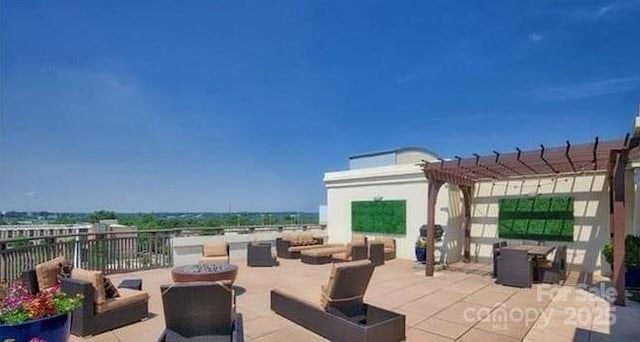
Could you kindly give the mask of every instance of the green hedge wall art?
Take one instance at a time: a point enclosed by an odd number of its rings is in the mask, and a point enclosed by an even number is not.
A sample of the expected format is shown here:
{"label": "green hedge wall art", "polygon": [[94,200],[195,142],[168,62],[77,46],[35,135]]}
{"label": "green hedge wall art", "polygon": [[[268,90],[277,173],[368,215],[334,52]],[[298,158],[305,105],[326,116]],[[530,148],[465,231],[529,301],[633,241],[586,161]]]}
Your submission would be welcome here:
{"label": "green hedge wall art", "polygon": [[406,231],[406,200],[376,200],[374,201],[355,201],[351,202],[352,231],[358,232],[379,233],[401,235],[405,235]]}
{"label": "green hedge wall art", "polygon": [[500,199],[498,230],[498,234],[500,238],[508,238],[532,240],[561,241],[573,241],[574,223],[574,200],[571,196],[551,197]]}

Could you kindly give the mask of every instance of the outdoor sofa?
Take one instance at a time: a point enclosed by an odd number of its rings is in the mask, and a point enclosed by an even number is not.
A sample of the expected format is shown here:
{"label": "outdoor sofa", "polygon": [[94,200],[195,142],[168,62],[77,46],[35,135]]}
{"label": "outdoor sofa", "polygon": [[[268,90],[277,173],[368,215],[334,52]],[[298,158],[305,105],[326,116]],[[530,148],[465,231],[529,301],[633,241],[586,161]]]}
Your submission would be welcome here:
{"label": "outdoor sofa", "polygon": [[277,258],[272,251],[272,247],[270,243],[249,243],[247,246],[247,266],[252,267],[268,267],[277,266],[278,264]]}
{"label": "outdoor sofa", "polygon": [[282,236],[276,239],[276,247],[277,257],[288,259],[299,259],[301,251],[314,248],[323,247],[323,238],[313,237],[313,233],[309,232],[301,232],[297,233],[291,232],[283,233]]}
{"label": "outdoor sofa", "polygon": [[202,256],[199,260],[200,263],[229,263],[230,259],[230,248],[229,244],[223,241],[215,241],[211,242],[207,242],[203,244],[203,252]]}
{"label": "outdoor sofa", "polygon": [[330,277],[328,283],[321,287],[321,300],[319,304],[294,297],[276,289],[271,291],[271,309],[279,315],[307,329],[332,341],[345,342],[390,342],[401,341],[405,339],[405,316],[397,313],[364,303],[363,298],[375,268],[368,259],[350,262],[333,264]]}
{"label": "outdoor sofa", "polygon": [[72,312],[71,331],[74,335],[84,336],[93,335],[145,319],[148,315],[148,304],[149,296],[146,292],[125,288],[118,288],[119,297],[113,298],[106,298],[103,273],[99,271],[90,271],[76,268],[72,271],[71,278],[61,278],[61,291],[69,295],[79,294],[83,296],[82,305]]}
{"label": "outdoor sofa", "polygon": [[243,342],[244,338],[242,315],[235,312],[235,300],[231,283],[223,282],[194,282],[192,283],[179,283],[161,286],[161,290],[166,329],[162,333],[158,340],[160,342],[194,341],[216,341]]}

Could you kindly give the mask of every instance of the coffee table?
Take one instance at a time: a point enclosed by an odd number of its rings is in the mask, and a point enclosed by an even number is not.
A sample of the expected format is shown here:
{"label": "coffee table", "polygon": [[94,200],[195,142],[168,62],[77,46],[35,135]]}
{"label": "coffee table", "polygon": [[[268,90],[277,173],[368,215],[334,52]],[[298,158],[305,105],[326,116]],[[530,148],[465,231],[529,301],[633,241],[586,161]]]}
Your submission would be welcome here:
{"label": "coffee table", "polygon": [[237,275],[238,267],[233,264],[216,264],[202,263],[200,264],[179,266],[174,268],[171,273],[173,281],[177,283],[182,282],[216,281],[228,281],[232,283],[235,281]]}

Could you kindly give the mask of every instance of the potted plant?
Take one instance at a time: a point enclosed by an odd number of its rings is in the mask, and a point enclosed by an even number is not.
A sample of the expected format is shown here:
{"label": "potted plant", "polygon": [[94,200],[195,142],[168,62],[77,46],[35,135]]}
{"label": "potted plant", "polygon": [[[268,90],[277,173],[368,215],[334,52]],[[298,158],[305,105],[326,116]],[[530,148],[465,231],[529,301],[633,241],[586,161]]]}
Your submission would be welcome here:
{"label": "potted plant", "polygon": [[[426,263],[426,244],[427,238],[426,240],[428,225],[424,225],[419,229],[420,235],[417,240],[415,246],[415,253],[417,261],[422,263]],[[435,241],[441,241],[444,233],[444,228],[440,225],[435,225],[435,232],[434,237]]]}
{"label": "potted plant", "polygon": [[421,263],[425,263],[426,261],[426,238],[424,237],[418,237],[415,244],[415,250],[416,260]]}
{"label": "potted plant", "polygon": [[[627,235],[625,239],[625,286],[629,288],[640,288],[640,236]],[[610,241],[603,249],[603,254],[606,261],[611,265],[613,265],[614,253],[612,244]]]}
{"label": "potted plant", "polygon": [[81,305],[82,296],[69,296],[61,292],[58,288],[46,291],[41,291],[33,296],[22,281],[17,281],[7,288],[5,284],[0,294],[0,341],[69,341],[70,323],[69,314]]}

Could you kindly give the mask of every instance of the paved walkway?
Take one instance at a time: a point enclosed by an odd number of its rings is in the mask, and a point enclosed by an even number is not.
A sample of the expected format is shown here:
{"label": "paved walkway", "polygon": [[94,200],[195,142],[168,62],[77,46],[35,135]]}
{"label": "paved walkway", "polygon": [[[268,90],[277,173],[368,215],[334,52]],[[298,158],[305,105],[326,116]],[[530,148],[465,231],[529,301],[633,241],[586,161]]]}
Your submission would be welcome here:
{"label": "paved walkway", "polygon": [[[394,260],[376,269],[365,298],[366,302],[404,313],[407,318],[407,341],[637,341],[640,334],[640,306],[634,303],[622,308],[610,306],[607,301],[584,290],[568,286],[534,285],[533,289],[519,289],[497,285],[480,267],[472,267],[472,272],[464,272],[464,268],[437,272],[436,277],[426,278],[423,270],[410,261]],[[237,299],[239,312],[243,313],[246,341],[324,341],[324,339],[276,315],[270,310],[269,291],[273,288],[278,288],[311,301],[319,301],[321,284],[327,283],[331,265],[306,265],[297,260],[281,260],[281,266],[273,268],[246,268],[244,259],[232,258],[232,262],[241,266],[236,284],[245,290]],[[143,278],[145,290],[151,294],[150,307],[151,317],[145,321],[85,339],[73,337],[71,341],[155,341],[164,327],[159,285],[171,282],[170,269],[162,269],[110,276],[115,284],[126,278]],[[611,318],[616,318],[615,324],[608,323]]]}

